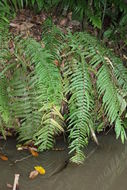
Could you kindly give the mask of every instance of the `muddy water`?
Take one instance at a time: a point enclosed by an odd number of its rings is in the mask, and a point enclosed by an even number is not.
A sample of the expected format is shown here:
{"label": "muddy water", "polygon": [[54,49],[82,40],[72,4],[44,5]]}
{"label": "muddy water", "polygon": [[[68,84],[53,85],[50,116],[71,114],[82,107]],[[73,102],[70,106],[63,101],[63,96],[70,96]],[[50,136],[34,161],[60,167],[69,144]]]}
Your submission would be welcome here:
{"label": "muddy water", "polygon": [[[82,166],[77,166],[69,164],[65,167],[65,161],[69,158],[67,153],[68,151],[66,147],[62,141],[58,142],[58,147],[65,147],[65,151],[52,151],[41,153],[38,158],[33,157],[29,157],[29,153],[26,151],[20,151],[22,152],[16,150],[16,141],[13,139],[9,139],[6,143],[0,139],[0,147],[3,147],[2,151],[8,156],[9,160],[5,161],[0,160],[0,190],[4,190],[8,189],[6,186],[7,183],[13,184],[14,174],[19,173],[20,175],[19,183],[20,187],[20,190],[79,190],[77,189],[84,190],[127,190],[127,142],[123,146],[120,141],[116,141],[114,135],[110,134],[106,136],[99,137],[100,147],[96,147],[96,146],[92,141],[89,145],[86,151],[87,153],[87,158]],[[46,170],[46,175],[42,176],[37,176],[37,178],[31,181],[28,176],[31,170],[32,171],[36,165],[42,165]],[[28,158],[19,162],[15,163],[14,164],[15,160],[19,160],[26,157]]]}

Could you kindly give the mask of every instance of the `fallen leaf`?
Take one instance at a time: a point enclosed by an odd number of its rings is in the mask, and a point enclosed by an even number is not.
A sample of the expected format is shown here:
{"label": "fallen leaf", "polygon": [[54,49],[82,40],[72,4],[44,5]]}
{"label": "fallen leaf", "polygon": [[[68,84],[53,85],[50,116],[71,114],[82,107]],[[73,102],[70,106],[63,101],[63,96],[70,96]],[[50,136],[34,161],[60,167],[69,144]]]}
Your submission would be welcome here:
{"label": "fallen leaf", "polygon": [[19,28],[20,31],[24,31],[29,29],[33,27],[34,25],[34,24],[26,22],[25,22],[21,24]]}
{"label": "fallen leaf", "polygon": [[37,177],[39,173],[37,170],[33,170],[35,171],[31,171],[29,177],[31,179],[33,179]]}
{"label": "fallen leaf", "polygon": [[67,25],[68,19],[69,18],[64,18],[60,20],[59,25],[62,26],[62,27]]}
{"label": "fallen leaf", "polygon": [[8,157],[4,155],[0,154],[0,159],[4,160],[2,161],[7,161],[8,159]]}
{"label": "fallen leaf", "polygon": [[19,24],[15,23],[10,23],[11,28],[12,27],[16,27],[19,28]]}
{"label": "fallen leaf", "polygon": [[44,175],[45,173],[45,169],[41,166],[35,166],[35,168],[34,166],[35,170],[39,172],[39,174]]}
{"label": "fallen leaf", "polygon": [[34,150],[30,148],[31,149],[29,149],[31,153],[34,157],[38,157],[38,152],[37,152]]}
{"label": "fallen leaf", "polygon": [[10,23],[10,26],[16,28],[20,31],[24,31],[29,29],[33,27],[35,25],[29,22],[23,22],[22,24],[16,23]]}

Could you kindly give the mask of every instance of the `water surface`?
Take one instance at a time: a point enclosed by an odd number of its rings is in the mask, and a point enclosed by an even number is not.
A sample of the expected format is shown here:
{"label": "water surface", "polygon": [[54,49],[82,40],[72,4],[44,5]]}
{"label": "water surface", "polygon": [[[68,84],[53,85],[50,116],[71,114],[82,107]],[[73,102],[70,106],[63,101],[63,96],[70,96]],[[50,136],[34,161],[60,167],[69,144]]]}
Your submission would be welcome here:
{"label": "water surface", "polygon": [[[6,143],[0,139],[0,147],[4,147],[3,151],[6,153],[9,159],[8,161],[4,161],[0,160],[0,190],[7,190],[6,184],[8,183],[13,184],[15,174],[18,173],[20,174],[19,182],[20,190],[56,190],[110,190],[126,190],[127,188],[127,143],[123,144],[118,140],[116,140],[114,134],[110,134],[106,136],[100,136],[99,141],[101,146],[97,147],[93,142],[90,143],[86,151],[87,157],[83,165],[79,166],[74,165],[69,163],[64,169],[65,161],[69,159],[68,151],[65,145],[62,141],[59,140],[58,147],[65,147],[65,151],[49,151],[39,154],[39,157],[30,157],[27,159],[20,162],[14,163],[15,160],[23,158],[29,155],[29,151],[16,151],[16,143],[15,139],[9,139]],[[39,175],[36,179],[32,180],[29,179],[29,173],[33,170],[35,165],[42,165],[46,170],[46,175],[43,176]]]}

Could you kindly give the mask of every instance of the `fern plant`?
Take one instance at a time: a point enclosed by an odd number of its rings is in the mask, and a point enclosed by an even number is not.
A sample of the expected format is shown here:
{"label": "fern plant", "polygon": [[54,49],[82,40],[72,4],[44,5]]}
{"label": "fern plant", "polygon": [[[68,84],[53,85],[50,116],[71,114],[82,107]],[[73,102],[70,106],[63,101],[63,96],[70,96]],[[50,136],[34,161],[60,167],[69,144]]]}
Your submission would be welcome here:
{"label": "fern plant", "polygon": [[54,60],[60,60],[61,44],[64,41],[65,37],[61,29],[56,26],[50,18],[47,18],[42,27],[43,32],[42,33],[42,42],[44,43],[45,49],[47,49],[51,53],[54,58]]}
{"label": "fern plant", "polygon": [[[8,22],[5,22],[7,19],[8,18],[4,19],[5,18],[5,14],[8,14],[8,8],[4,13],[4,11],[0,13],[0,133],[1,131],[5,139],[6,137],[5,132],[5,128],[9,121],[10,116],[9,105],[8,93],[7,91],[8,85],[8,81],[6,75],[7,70],[8,72],[9,67],[13,66],[12,65],[9,61],[11,56],[9,51],[8,48],[8,44],[10,37],[8,33]],[[1,8],[3,11],[2,7],[5,5],[1,3]]]}
{"label": "fern plant", "polygon": [[[65,87],[66,91],[66,94],[71,93],[71,97],[69,101],[69,108],[70,112],[68,118],[69,126],[68,124],[68,129],[70,133],[69,137],[70,145],[70,152],[74,152],[74,156],[70,159],[74,162],[79,163],[83,162],[84,158],[83,149],[85,145],[87,145],[88,140],[87,140],[90,133],[95,137],[94,133],[95,129],[96,121],[94,120],[94,116],[101,113],[102,113],[102,118],[104,117],[108,119],[109,125],[114,125],[117,139],[120,136],[123,143],[126,138],[126,133],[125,133],[123,117],[125,117],[126,109],[126,105],[121,113],[122,104],[119,100],[119,96],[121,92],[125,92],[127,89],[127,70],[123,65],[122,61],[118,58],[109,50],[104,47],[93,37],[86,33],[76,33],[73,35],[69,33],[68,39],[68,43],[65,44],[65,49],[68,53],[66,58],[64,72],[64,78],[67,82]],[[99,106],[98,114],[95,110],[95,96],[101,102],[101,106]],[[126,101],[125,97],[121,97],[123,101]],[[103,112],[101,111],[103,108]]]}
{"label": "fern plant", "polygon": [[53,61],[54,60],[51,55],[47,50],[42,48],[41,44],[37,43],[36,41],[32,39],[27,39],[24,44],[26,59],[30,59],[30,67],[34,66],[33,67],[35,78],[34,77],[33,81],[38,89],[34,90],[37,94],[35,100],[39,102],[38,111],[40,115],[41,113],[41,120],[40,125],[36,131],[33,138],[34,138],[35,144],[35,145],[39,145],[39,150],[45,150],[50,148],[53,147],[54,141],[54,135],[61,131],[63,132],[64,131],[63,126],[63,118],[59,112],[61,103],[63,97],[62,90],[62,79],[59,72],[58,68],[56,66]]}
{"label": "fern plant", "polygon": [[[0,123],[2,134],[3,132],[3,126],[8,127],[13,125],[17,131],[19,135],[19,141],[25,141],[34,140],[36,145],[38,145],[40,150],[44,150],[53,147],[55,139],[54,136],[60,132],[63,132],[64,119],[60,113],[60,109],[61,103],[63,97],[62,90],[62,79],[59,71],[57,67],[54,63],[54,57],[47,50],[42,48],[41,44],[32,39],[24,40],[20,40],[20,38],[15,39],[14,43],[16,45],[12,53],[8,48],[9,42],[6,37],[7,42],[3,45],[2,41],[1,43],[0,66],[1,73],[0,74],[1,81],[0,82],[0,112],[1,116],[0,119]],[[3,39],[3,36],[1,36],[1,42]],[[24,54],[23,48],[26,52]],[[5,124],[2,123],[5,122]]]}
{"label": "fern plant", "polygon": [[[22,40],[18,38],[14,40],[13,52],[9,49],[10,37],[7,29],[7,33],[3,33],[4,25],[3,21],[1,25],[0,36],[0,117],[0,129],[3,135],[6,127],[14,126],[19,135],[19,141],[34,141],[35,145],[37,145],[40,151],[46,150],[53,147],[55,140],[55,136],[64,131],[65,122],[64,121],[64,117],[60,112],[62,100],[67,98],[69,112],[67,116],[67,125],[69,136],[69,145],[70,153],[74,153],[70,161],[77,163],[82,163],[85,157],[84,152],[84,147],[86,146],[91,134],[97,144],[98,143],[95,132],[100,126],[103,128],[106,124],[114,126],[117,139],[120,135],[123,143],[126,138],[124,119],[126,115],[126,113],[127,70],[123,65],[122,61],[112,53],[112,51],[108,49],[98,42],[95,38],[84,32],[72,34],[69,32],[66,38],[63,34],[49,19],[43,26],[42,42],[39,43],[30,38]],[[5,17],[1,14],[0,14],[0,19]],[[13,4],[18,2],[13,0]],[[35,0],[31,2],[35,5]],[[26,4],[21,4],[22,8]],[[1,5],[5,5],[3,1]],[[26,1],[19,1],[24,3]],[[96,126],[98,122],[100,125]]]}
{"label": "fern plant", "polygon": [[76,59],[71,61],[73,62],[74,60],[73,66],[71,62],[72,68],[72,74],[70,71],[70,78],[68,76],[68,79],[70,79],[70,82],[69,88],[72,95],[69,101],[69,111],[70,109],[69,118],[69,126],[68,126],[70,134],[68,139],[71,139],[70,147],[71,151],[69,152],[75,151],[75,156],[71,157],[71,161],[78,163],[80,163],[83,159],[84,161],[84,155],[81,151],[83,147],[87,145],[88,141],[88,135],[90,131],[90,127],[92,127],[92,113],[93,105],[92,90],[92,86],[90,76],[88,70],[87,64],[85,64],[84,56],[79,54],[77,57],[81,56],[81,60]]}

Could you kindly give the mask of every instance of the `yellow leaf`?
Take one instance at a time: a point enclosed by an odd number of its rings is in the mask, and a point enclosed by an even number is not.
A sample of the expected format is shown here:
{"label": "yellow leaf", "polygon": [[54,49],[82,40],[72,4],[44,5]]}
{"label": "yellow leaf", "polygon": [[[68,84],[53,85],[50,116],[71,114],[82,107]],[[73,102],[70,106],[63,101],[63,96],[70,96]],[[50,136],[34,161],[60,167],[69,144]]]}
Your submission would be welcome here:
{"label": "yellow leaf", "polygon": [[45,173],[45,169],[43,167],[39,166],[35,166],[35,168],[34,166],[35,170],[39,172],[39,174],[44,175]]}

